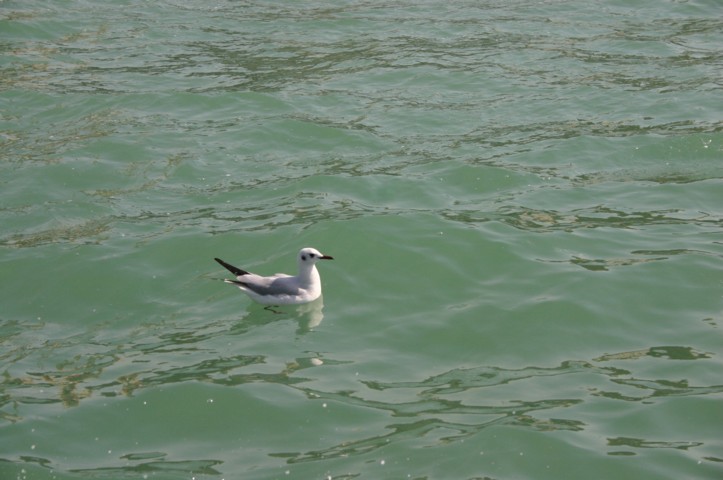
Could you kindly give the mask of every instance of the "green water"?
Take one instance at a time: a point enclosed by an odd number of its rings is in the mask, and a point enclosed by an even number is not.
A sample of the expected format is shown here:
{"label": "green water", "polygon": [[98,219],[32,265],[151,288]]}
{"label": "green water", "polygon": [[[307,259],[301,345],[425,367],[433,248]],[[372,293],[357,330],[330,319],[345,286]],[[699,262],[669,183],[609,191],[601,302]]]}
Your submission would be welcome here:
{"label": "green water", "polygon": [[[718,1],[271,2],[201,1],[0,1],[0,479],[404,479],[717,479],[723,477],[723,94],[723,8]],[[219,280],[228,276],[213,256],[259,273],[293,272],[297,249],[310,245],[336,258],[320,266],[325,298],[308,306],[267,311]]]}

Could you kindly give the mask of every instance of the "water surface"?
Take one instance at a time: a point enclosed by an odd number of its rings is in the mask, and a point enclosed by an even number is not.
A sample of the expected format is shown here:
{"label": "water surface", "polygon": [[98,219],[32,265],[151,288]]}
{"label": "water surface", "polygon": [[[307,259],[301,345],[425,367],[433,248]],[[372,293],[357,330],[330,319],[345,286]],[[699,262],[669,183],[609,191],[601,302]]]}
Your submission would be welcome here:
{"label": "water surface", "polygon": [[[722,412],[723,144],[721,81],[722,22],[719,2],[450,2],[96,2],[64,1],[0,3],[0,138],[2,149],[0,168],[0,477],[31,479],[146,478],[168,479],[275,478],[535,478],[719,478],[723,472]],[[294,270],[295,252],[310,245],[336,258],[321,265],[324,300],[298,309],[265,310],[219,280],[227,275],[212,259],[216,256],[262,274]]]}

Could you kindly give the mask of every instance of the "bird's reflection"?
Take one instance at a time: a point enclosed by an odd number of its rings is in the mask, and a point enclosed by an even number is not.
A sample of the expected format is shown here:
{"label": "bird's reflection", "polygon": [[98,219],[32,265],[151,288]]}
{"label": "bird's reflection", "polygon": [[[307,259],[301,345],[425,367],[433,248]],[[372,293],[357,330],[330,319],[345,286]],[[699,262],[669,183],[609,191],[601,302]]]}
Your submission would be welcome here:
{"label": "bird's reflection", "polygon": [[319,298],[309,303],[300,305],[296,307],[296,311],[299,322],[299,326],[302,331],[309,331],[319,326],[324,318],[323,309],[324,305],[323,296],[320,296]]}
{"label": "bird's reflection", "polygon": [[299,327],[297,333],[301,334],[309,332],[320,325],[324,317],[323,310],[324,304],[322,295],[319,298],[309,303],[298,305],[269,306],[263,307],[257,304],[250,305],[243,323],[248,328],[252,325],[260,325],[269,323],[284,319],[293,318],[297,321]]}

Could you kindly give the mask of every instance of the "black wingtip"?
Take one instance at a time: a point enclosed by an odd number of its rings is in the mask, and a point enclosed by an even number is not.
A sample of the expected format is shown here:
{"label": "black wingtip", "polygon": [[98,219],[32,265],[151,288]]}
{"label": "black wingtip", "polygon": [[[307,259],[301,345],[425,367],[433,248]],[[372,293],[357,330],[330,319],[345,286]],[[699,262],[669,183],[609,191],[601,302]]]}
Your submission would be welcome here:
{"label": "black wingtip", "polygon": [[250,273],[246,271],[234,266],[229,264],[218,258],[214,258],[215,262],[216,261],[233,274],[237,276],[246,275]]}

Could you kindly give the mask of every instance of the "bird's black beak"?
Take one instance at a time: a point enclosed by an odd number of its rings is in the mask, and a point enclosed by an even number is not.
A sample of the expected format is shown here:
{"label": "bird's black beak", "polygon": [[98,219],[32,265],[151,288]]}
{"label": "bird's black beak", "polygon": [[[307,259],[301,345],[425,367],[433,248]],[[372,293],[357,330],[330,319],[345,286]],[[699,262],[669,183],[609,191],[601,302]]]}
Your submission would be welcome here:
{"label": "bird's black beak", "polygon": [[333,260],[333,256],[323,255],[319,257],[320,259],[329,260]]}

